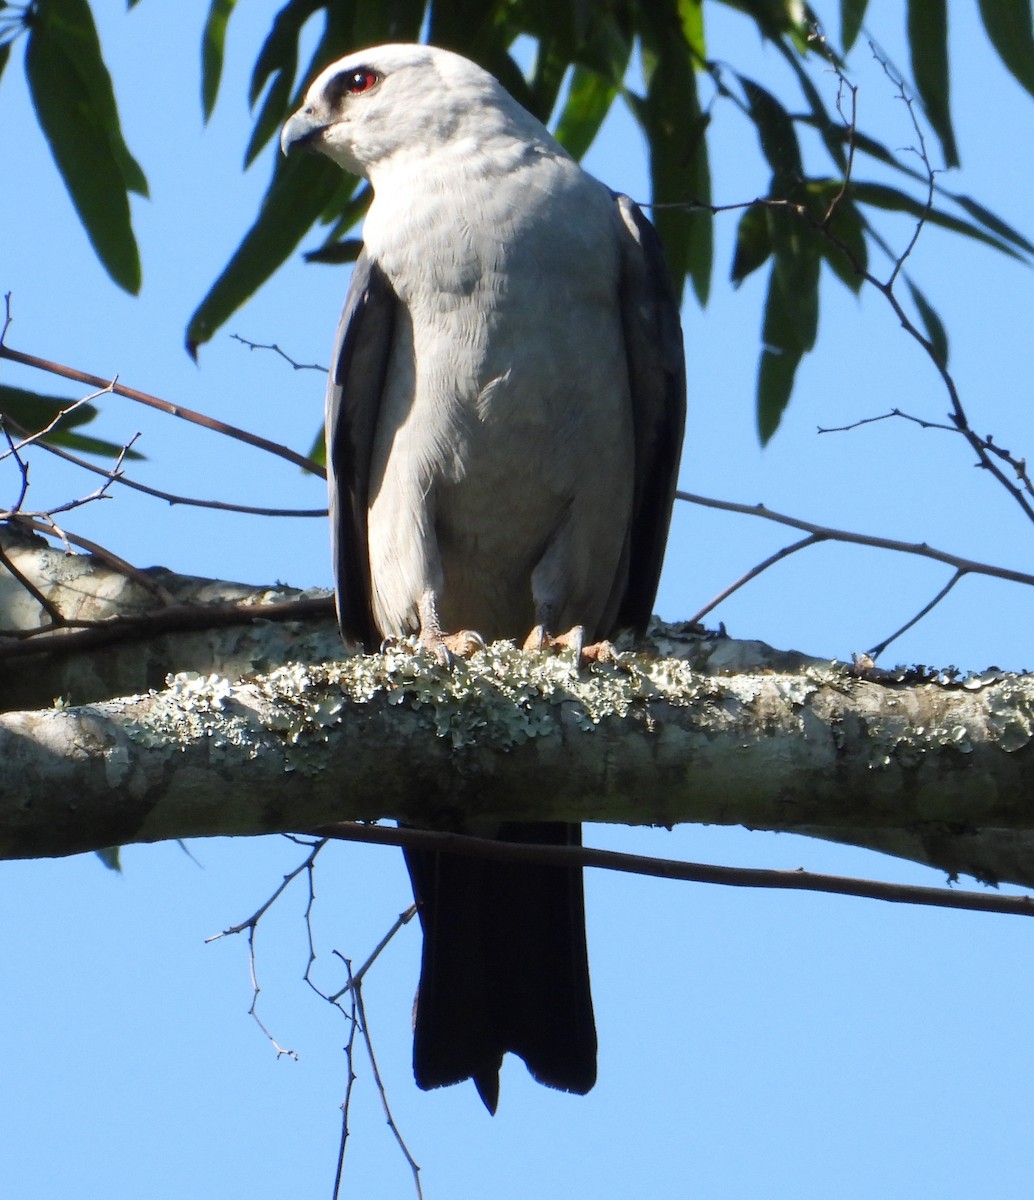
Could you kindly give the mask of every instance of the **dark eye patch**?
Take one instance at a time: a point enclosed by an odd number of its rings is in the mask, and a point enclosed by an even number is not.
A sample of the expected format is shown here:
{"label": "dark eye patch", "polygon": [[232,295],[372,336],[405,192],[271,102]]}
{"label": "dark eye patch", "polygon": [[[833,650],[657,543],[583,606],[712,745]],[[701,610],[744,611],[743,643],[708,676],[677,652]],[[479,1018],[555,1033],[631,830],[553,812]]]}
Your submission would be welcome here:
{"label": "dark eye patch", "polygon": [[327,88],[328,98],[334,105],[346,97],[360,95],[371,90],[379,82],[381,77],[379,73],[371,68],[361,66],[343,71],[332,79]]}

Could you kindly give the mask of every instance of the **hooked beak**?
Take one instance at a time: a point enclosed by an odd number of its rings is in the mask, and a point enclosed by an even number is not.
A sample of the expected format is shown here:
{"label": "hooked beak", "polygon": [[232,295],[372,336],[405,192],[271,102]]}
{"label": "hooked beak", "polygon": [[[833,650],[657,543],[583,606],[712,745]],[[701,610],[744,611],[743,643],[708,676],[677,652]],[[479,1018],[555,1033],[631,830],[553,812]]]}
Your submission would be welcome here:
{"label": "hooked beak", "polygon": [[281,152],[286,155],[297,146],[305,146],[311,149],[315,149],[314,143],[329,125],[317,120],[313,112],[301,109],[289,118],[282,128],[280,139]]}

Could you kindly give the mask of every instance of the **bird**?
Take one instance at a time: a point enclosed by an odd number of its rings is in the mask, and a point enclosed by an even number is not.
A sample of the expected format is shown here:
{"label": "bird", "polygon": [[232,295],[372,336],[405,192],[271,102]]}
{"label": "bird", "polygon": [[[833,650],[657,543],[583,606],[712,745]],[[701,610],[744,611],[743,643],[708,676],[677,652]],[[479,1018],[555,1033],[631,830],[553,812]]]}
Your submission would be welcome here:
{"label": "bird", "polygon": [[[669,527],[685,423],[685,364],[678,304],[658,234],[637,205],[588,174],[536,118],[479,65],[444,48],[406,42],[351,53],[323,69],[281,131],[281,150],[307,147],[368,182],[373,193],[333,349],[326,399],[326,436],[332,552],[338,620],[345,643],[369,651],[414,634],[444,665],[472,633],[547,651],[559,643],[585,649],[625,628],[641,636],[652,613]],[[585,1095],[597,1080],[597,1040],[589,976],[581,867],[492,861],[410,848],[405,854],[424,937],[414,1019],[413,1068],[417,1085],[426,1090],[472,1079],[490,1114],[498,1109],[500,1067],[507,1052],[520,1056],[537,1082]],[[560,822],[468,822],[459,830],[527,844],[581,845],[580,825]]]}

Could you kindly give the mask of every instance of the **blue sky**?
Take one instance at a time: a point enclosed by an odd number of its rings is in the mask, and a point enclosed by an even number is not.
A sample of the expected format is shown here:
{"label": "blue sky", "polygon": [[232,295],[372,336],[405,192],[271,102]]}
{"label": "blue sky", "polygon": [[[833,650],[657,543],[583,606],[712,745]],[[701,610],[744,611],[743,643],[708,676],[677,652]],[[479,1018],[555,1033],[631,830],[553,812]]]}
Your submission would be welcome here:
{"label": "blue sky", "polygon": [[[592,1194],[673,1197],[959,1197],[1029,1188],[1027,1098],[1034,1049],[1026,1013],[1034,979],[1029,928],[1021,919],[910,909],[837,898],[727,890],[595,874],[587,879],[590,949],[601,1045],[599,1086],[579,1100],[536,1087],[516,1060],[505,1068],[499,1116],[487,1118],[471,1086],[420,1094],[409,1076],[409,1021],[419,937],[409,928],[390,947],[367,983],[367,1010],[396,1116],[432,1196]],[[300,982],[306,956],[300,888],[260,928],[263,1019],[300,1058],[279,1060],[246,1014],[251,995],[244,941],[203,939],[250,914],[303,854],[283,839],[200,842],[128,849],[121,878],[92,858],[5,865],[0,873],[1,1022],[7,1049],[0,1084],[5,1183],[12,1197],[329,1196],[337,1145],[346,1026]],[[276,4],[256,1],[233,16],[222,97],[208,129],[200,123],[198,45],[205,3],[96,5],[128,142],[148,173],[153,199],[133,207],[145,272],[140,298],[119,294],[93,259],[35,125],[14,56],[0,85],[5,162],[0,290],[13,292],[12,346],[129,383],[305,450],[320,421],[322,381],[230,340],[277,341],[302,361],[325,361],[347,279],[342,269],[288,264],[191,363],[181,347],[184,324],[257,210],[272,151],[242,175],[245,79]],[[948,404],[937,378],[877,295],[855,298],[827,277],[818,351],[805,362],[785,424],[764,451],[756,443],[753,408],[763,277],[732,292],[726,282],[736,218],[719,218],[714,297],[707,310],[685,305],[691,407],[681,483],[688,489],[1024,569],[1031,532],[1016,507],[977,470],[960,439],[891,422],[821,437],[814,430],[901,408],[940,421]],[[825,545],[783,563],[713,613],[734,635],[843,659],[875,643],[915,613],[949,577],[946,568],[873,550]],[[912,258],[914,273],[951,332],[953,371],[976,428],[1023,455],[1034,442],[1028,380],[1031,271],[986,250],[928,229]],[[139,563],[221,578],[327,586],[331,572],[322,522],[252,520],[172,507],[122,493],[68,518],[68,527]],[[1029,145],[1034,107],[990,54],[972,5],[952,6],[955,114],[964,170],[948,177],[1029,235]],[[255,504],[317,507],[323,485],[265,457],[111,397],[96,428],[118,442],[141,430],[139,477],[172,491]],[[886,655],[890,661],[1020,668],[1034,663],[1029,592],[1000,582],[970,580]],[[409,899],[400,855],[384,848],[332,847],[316,876],[320,974],[335,978],[334,948],[361,962]],[[801,839],[688,827],[674,833],[595,826],[591,844],[686,858],[938,882],[918,867]],[[794,535],[752,519],[680,507],[657,609],[679,619]],[[410,1196],[410,1173],[393,1144],[361,1057],[345,1196]],[[765,172],[747,124],[729,108],[715,110],[714,185],[719,202],[747,201],[765,187]],[[785,70],[738,16],[709,6],[711,51],[790,98]],[[906,113],[861,43],[854,55],[862,127],[896,148],[914,140]],[[642,147],[629,121],[616,116],[586,165],[611,185],[647,199]],[[31,502],[40,508],[93,488],[42,458],[33,461]],[[871,4],[874,33],[902,61],[898,6]],[[9,383],[80,394],[3,364]],[[887,221],[886,235],[903,246],[910,226]]]}

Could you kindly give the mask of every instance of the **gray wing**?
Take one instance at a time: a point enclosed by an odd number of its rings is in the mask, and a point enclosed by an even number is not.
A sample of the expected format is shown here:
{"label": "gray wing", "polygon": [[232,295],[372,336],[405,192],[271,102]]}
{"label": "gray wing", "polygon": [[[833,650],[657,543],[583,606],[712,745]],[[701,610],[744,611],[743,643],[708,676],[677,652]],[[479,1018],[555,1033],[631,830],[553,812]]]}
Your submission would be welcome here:
{"label": "gray wing", "polygon": [[337,609],[340,628],[345,641],[362,644],[368,651],[376,650],[382,638],[373,620],[367,528],[371,455],[390,356],[398,302],[390,283],[374,261],[363,251],[356,262],[335,339],[326,398],[326,434],[330,524]]}
{"label": "gray wing", "polygon": [[620,288],[621,315],[627,355],[635,437],[635,472],[627,586],[618,611],[616,628],[631,628],[641,636],[649,621],[660,577],[676,486],[685,423],[686,403],[685,362],[678,304],[659,236],[636,204],[626,196],[615,195],[620,215],[629,236],[623,248]]}

